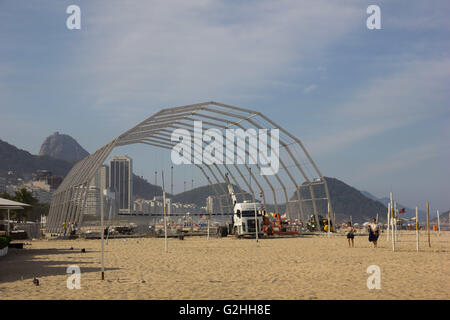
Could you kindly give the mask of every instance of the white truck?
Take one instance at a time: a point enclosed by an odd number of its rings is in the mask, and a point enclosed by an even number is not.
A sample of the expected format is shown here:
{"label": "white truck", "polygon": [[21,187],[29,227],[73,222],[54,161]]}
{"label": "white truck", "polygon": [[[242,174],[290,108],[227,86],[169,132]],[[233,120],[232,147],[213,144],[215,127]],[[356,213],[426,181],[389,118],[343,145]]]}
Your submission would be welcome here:
{"label": "white truck", "polygon": [[228,178],[228,173],[225,176],[229,192],[233,202],[233,216],[231,225],[229,227],[229,232],[237,237],[250,236],[255,236],[258,232],[258,237],[262,237],[264,234],[263,217],[260,212],[262,208],[260,203],[255,203],[248,201],[241,202],[237,202],[237,198],[234,192],[233,186],[231,184]]}

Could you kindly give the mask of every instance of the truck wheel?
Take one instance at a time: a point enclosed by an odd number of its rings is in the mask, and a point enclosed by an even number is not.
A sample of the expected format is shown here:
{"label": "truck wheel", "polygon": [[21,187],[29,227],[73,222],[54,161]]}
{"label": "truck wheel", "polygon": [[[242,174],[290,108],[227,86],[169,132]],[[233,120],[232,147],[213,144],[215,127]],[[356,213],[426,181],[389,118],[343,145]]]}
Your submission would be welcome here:
{"label": "truck wheel", "polygon": [[221,227],[221,236],[223,237],[227,237],[228,235],[228,231],[227,227]]}

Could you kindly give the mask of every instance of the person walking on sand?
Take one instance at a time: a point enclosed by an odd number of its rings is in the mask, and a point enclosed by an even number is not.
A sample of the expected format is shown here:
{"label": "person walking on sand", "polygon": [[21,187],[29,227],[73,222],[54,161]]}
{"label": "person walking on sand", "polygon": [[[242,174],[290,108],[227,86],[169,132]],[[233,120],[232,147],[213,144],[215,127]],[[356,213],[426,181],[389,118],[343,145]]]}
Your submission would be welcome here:
{"label": "person walking on sand", "polygon": [[354,227],[353,227],[351,222],[348,222],[347,232],[347,236],[348,242],[349,247],[354,247],[354,235],[356,231]]}
{"label": "person walking on sand", "polygon": [[64,221],[62,226],[63,228],[64,236],[66,236],[66,228],[67,230],[66,222]]}
{"label": "person walking on sand", "polygon": [[372,219],[372,223],[368,225],[369,233],[369,242],[373,242],[374,248],[377,248],[377,242],[379,235],[379,227],[377,223],[376,222],[376,218]]}

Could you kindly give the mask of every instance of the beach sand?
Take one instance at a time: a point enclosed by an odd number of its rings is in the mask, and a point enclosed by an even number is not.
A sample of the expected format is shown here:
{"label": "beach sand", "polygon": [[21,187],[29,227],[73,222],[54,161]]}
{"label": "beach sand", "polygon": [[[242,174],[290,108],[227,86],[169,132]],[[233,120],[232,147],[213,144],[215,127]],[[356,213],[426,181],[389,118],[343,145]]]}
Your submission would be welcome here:
{"label": "beach sand", "polygon": [[[110,239],[105,248],[105,280],[101,281],[100,264],[101,240],[33,240],[23,249],[10,249],[8,255],[0,258],[0,299],[450,299],[450,232],[443,232],[439,238],[435,232],[431,235],[432,247],[428,247],[426,233],[421,231],[421,251],[416,253],[415,232],[401,232],[397,246],[397,252],[392,252],[392,244],[382,235],[377,249],[371,248],[366,236],[356,236],[355,241],[356,248],[348,248],[346,238],[342,236],[313,236],[297,238],[275,238],[261,239],[258,243],[253,239],[189,237],[182,241],[174,238],[169,239],[169,253],[164,253],[164,239],[146,238]],[[69,265],[78,265],[81,269],[81,289],[67,289],[66,282],[69,276],[66,272]],[[368,290],[366,283],[369,275],[366,271],[370,265],[378,265],[381,271],[381,289]],[[40,286],[34,286],[32,281],[35,276],[40,280]],[[81,253],[82,248],[86,249],[87,253]]]}

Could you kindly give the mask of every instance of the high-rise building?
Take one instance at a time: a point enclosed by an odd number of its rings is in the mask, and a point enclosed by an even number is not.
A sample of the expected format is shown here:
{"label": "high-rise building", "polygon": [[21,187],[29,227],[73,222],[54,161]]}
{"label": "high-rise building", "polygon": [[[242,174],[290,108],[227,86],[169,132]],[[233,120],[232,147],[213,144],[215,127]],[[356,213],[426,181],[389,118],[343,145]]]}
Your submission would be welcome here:
{"label": "high-rise building", "polygon": [[115,196],[118,212],[120,214],[131,214],[133,211],[133,206],[134,202],[133,197],[133,182],[132,159],[126,156],[115,156],[110,159],[109,176],[109,188],[115,192]]}
{"label": "high-rise building", "polygon": [[85,209],[85,214],[99,216],[102,210],[104,210],[103,192],[108,186],[108,176],[109,178],[108,166],[102,165],[98,170],[90,182],[87,191],[87,201]]}

